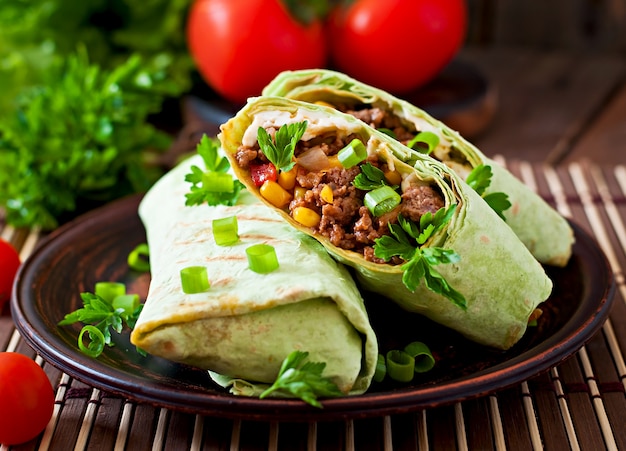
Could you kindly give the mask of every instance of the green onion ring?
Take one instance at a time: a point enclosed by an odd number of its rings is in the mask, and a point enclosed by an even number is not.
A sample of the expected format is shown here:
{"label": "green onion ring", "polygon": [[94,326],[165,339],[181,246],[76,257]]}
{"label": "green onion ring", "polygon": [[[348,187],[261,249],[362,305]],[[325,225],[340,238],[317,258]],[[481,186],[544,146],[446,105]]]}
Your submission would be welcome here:
{"label": "green onion ring", "polygon": [[111,304],[116,297],[122,295],[126,294],[126,287],[124,283],[118,282],[96,282],[94,290],[94,294],[98,296],[108,303]]}
{"label": "green onion ring", "polygon": [[235,243],[239,240],[238,229],[238,224],[236,215],[223,218],[212,220],[213,236],[217,245],[222,246],[227,246]]}
{"label": "green onion ring", "polygon": [[205,190],[210,192],[225,193],[230,193],[234,192],[234,183],[232,175],[226,173],[212,172],[208,171],[203,173],[202,178],[202,186]]}
{"label": "green onion ring", "polygon": [[373,377],[373,380],[377,382],[382,382],[384,379],[387,373],[387,369],[386,365],[385,358],[382,354],[378,354],[375,370]]}
{"label": "green onion ring", "polygon": [[127,260],[128,266],[133,270],[141,272],[145,272],[149,271],[150,267],[149,260],[149,246],[145,243],[141,243],[134,248],[129,254]]}
{"label": "green onion ring", "polygon": [[430,350],[427,345],[422,342],[416,341],[407,345],[404,350],[405,352],[415,359],[415,373],[423,373],[429,371],[433,368],[435,364],[435,360]]}
{"label": "green onion ring", "polygon": [[277,269],[279,265],[275,250],[271,245],[265,244],[257,244],[248,247],[246,251],[249,267],[253,271],[262,274],[269,273]]}
{"label": "green onion ring", "polygon": [[401,350],[391,350],[386,353],[387,374],[394,380],[401,382],[410,382],[413,378],[415,370],[415,359],[405,352]]}
{"label": "green onion ring", "polygon": [[389,212],[401,203],[401,196],[390,186],[385,185],[367,192],[363,200],[364,204],[375,217],[379,217]]}
{"label": "green onion ring", "polygon": [[363,143],[358,139],[355,138],[347,145],[338,152],[337,156],[339,161],[344,168],[349,168],[354,166],[366,159],[367,155],[367,150]]}
{"label": "green onion ring", "polygon": [[[82,329],[79,335],[78,340],[78,345],[80,350],[85,354],[91,357],[97,357],[103,352],[105,344],[105,338],[103,334],[99,329],[92,325],[85,325]],[[83,341],[83,337],[85,333],[88,333],[90,338],[90,342],[86,347]]]}
{"label": "green onion ring", "polygon": [[[420,151],[422,153],[429,154],[433,152],[439,144],[440,140],[439,136],[432,132],[424,131],[419,133],[412,139],[407,143],[407,147]],[[418,147],[416,148],[416,144]]]}
{"label": "green onion ring", "polygon": [[182,291],[187,294],[194,294],[207,291],[210,287],[206,267],[202,266],[189,266],[180,270],[180,274]]}

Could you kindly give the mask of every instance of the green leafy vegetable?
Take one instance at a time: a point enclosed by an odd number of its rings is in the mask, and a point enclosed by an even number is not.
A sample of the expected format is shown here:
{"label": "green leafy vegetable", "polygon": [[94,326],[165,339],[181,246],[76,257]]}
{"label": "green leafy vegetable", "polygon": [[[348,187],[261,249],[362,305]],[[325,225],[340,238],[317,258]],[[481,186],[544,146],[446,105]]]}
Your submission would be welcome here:
{"label": "green leafy vegetable", "polygon": [[321,362],[305,362],[309,354],[308,352],[297,351],[293,351],[286,357],[281,366],[276,380],[268,389],[261,393],[260,398],[265,398],[274,391],[278,391],[289,394],[301,399],[314,407],[323,408],[322,404],[318,401],[317,397],[336,397],[344,395],[336,385],[329,379],[321,375],[327,363]]}
{"label": "green leafy vegetable", "polygon": [[190,206],[199,205],[205,202],[210,206],[221,205],[219,204],[232,206],[236,204],[240,192],[245,186],[237,180],[233,180],[232,188],[225,191],[215,191],[203,185],[203,181],[205,173],[211,173],[224,174],[230,169],[230,165],[226,157],[219,154],[220,145],[217,139],[203,135],[196,148],[197,153],[202,157],[206,170],[203,170],[195,165],[191,165],[191,173],[186,174],[185,181],[191,183],[190,192],[185,194],[186,200],[185,205]]}
{"label": "green leafy vegetable", "polygon": [[493,173],[490,165],[480,164],[471,171],[466,180],[467,184],[477,192],[498,215],[500,218],[505,219],[503,212],[512,206],[511,205],[507,194],[501,192],[485,194],[485,190],[489,187]]}
{"label": "green leafy vegetable", "polygon": [[[144,304],[140,304],[136,309],[131,312],[127,311],[123,308],[114,308],[112,303],[107,302],[100,296],[90,293],[81,293],[81,298],[83,302],[83,307],[65,315],[64,319],[58,323],[59,327],[73,324],[79,322],[85,325],[79,337],[79,348],[88,355],[96,357],[104,350],[104,345],[113,346],[111,339],[111,329],[121,334],[124,324],[132,329],[135,325]],[[92,341],[89,345],[85,347],[83,340],[84,333],[88,333]],[[94,328],[98,331],[94,333]],[[101,338],[98,332],[103,336]],[[102,347],[100,341],[102,341]]]}
{"label": "green leafy vegetable", "polygon": [[279,128],[275,135],[275,142],[263,127],[259,127],[257,135],[258,142],[261,149],[269,161],[273,163],[277,170],[288,172],[295,164],[293,157],[296,145],[303,135],[307,127],[307,120],[299,123],[293,123],[285,125]]}
{"label": "green leafy vegetable", "polygon": [[456,207],[456,203],[447,208],[441,208],[433,215],[429,213],[421,216],[419,224],[398,215],[398,224],[389,224],[390,235],[380,237],[375,241],[374,250],[375,256],[386,261],[390,260],[393,256],[398,256],[407,262],[402,265],[403,273],[402,280],[405,286],[411,291],[415,291],[422,280],[430,290],[449,299],[461,308],[466,308],[467,304],[464,296],[449,285],[445,279],[434,267],[440,264],[457,263],[461,258],[455,251],[438,247],[421,247],[425,242],[438,230],[450,220]]}
{"label": "green leafy vegetable", "polygon": [[[370,163],[366,163],[360,166],[361,171],[352,182],[355,187],[361,190],[368,191],[387,185],[389,185],[386,180],[384,172]],[[398,187],[392,184],[391,188],[395,189]]]}
{"label": "green leafy vegetable", "polygon": [[44,229],[55,228],[63,216],[131,193],[145,191],[162,174],[151,162],[156,154],[170,146],[171,137],[147,122],[148,115],[159,111],[164,98],[168,93],[169,83],[158,74],[147,72],[140,56],[132,56],[112,71],[102,70],[99,66],[91,64],[84,49],[52,66],[46,74],[43,84],[23,92],[19,99],[16,113],[0,117],[0,206],[5,207],[7,222],[18,227],[39,226]]}

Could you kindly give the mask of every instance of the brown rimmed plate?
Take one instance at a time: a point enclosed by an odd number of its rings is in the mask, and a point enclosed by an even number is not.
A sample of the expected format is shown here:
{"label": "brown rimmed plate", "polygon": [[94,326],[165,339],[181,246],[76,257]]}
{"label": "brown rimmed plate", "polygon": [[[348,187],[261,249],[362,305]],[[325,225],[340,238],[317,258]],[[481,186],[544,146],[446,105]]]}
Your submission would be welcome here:
{"label": "brown rimmed plate", "polygon": [[192,413],[258,420],[330,420],[402,413],[474,398],[511,386],[550,368],[573,354],[600,329],[608,315],[614,292],[614,279],[606,258],[594,240],[579,225],[573,224],[576,240],[572,259],[566,268],[546,268],[555,285],[552,296],[543,306],[544,312],[537,326],[530,329],[515,347],[505,352],[492,350],[472,343],[454,333],[419,316],[400,311],[384,299],[365,293],[366,302],[383,351],[417,339],[428,343],[437,360],[436,369],[415,378],[410,385],[389,383],[374,384],[365,395],[323,400],[324,409],[318,409],[294,399],[260,399],[233,396],[213,383],[206,372],[150,356],[140,356],[129,342],[128,333],[114,334],[115,347],[107,348],[97,360],[85,356],[77,348],[79,325],[60,327],[56,324],[68,313],[82,306],[79,293],[92,290],[97,281],[123,281],[130,291],[146,296],[150,276],[128,270],[126,256],[136,245],[145,241],[145,231],[136,213],[140,197],[134,196],[115,202],[77,218],[44,238],[20,269],[15,283],[11,305],[14,321],[23,338],[47,361],[74,378],[105,391],[137,401]]}

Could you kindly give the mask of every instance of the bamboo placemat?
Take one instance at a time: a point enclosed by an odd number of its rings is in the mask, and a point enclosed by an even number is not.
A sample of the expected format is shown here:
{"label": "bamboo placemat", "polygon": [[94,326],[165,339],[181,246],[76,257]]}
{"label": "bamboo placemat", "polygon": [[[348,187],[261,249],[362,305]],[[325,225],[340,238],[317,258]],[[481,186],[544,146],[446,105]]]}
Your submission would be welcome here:
{"label": "bamboo placemat", "polygon": [[[506,162],[500,159],[514,173],[548,200],[562,213],[593,234],[606,254],[615,275],[617,285],[616,296],[609,318],[601,330],[576,355],[555,367],[516,386],[487,396],[446,406],[406,414],[333,422],[287,423],[246,421],[194,415],[136,403],[101,392],[67,376],[40,359],[20,337],[7,310],[0,317],[0,351],[15,351],[28,355],[44,368],[56,390],[56,403],[52,419],[44,432],[32,442],[10,448],[2,446],[0,450],[202,450],[287,450],[291,449],[324,450],[467,450],[525,450],[534,449],[563,450],[626,449],[626,288],[623,269],[626,265],[626,166],[600,167],[582,162],[558,168],[534,165],[519,161]],[[23,260],[28,256],[40,238],[38,230],[16,230],[0,223],[1,236],[19,248]]]}

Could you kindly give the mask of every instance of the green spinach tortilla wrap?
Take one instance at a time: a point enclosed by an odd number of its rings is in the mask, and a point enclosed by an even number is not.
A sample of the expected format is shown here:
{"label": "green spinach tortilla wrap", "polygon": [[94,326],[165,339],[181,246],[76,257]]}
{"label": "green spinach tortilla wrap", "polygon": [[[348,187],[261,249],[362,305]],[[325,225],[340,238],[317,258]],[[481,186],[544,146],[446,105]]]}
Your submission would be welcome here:
{"label": "green spinach tortilla wrap", "polygon": [[415,156],[407,147],[351,116],[330,108],[280,97],[261,97],[250,100],[236,116],[223,125],[218,136],[239,180],[260,199],[280,213],[287,222],[320,241],[337,260],[352,267],[363,288],[391,299],[407,310],[420,313],[482,344],[503,349],[509,348],[523,336],[530,317],[551,292],[552,285],[543,268],[511,230],[483,200],[448,167],[426,156]]}
{"label": "green spinach tortilla wrap", "polygon": [[287,97],[312,103],[321,102],[357,117],[376,128],[390,130],[395,138],[408,145],[419,132],[430,132],[438,135],[439,143],[430,155],[447,165],[465,180],[474,168],[480,165],[489,165],[493,173],[490,184],[484,191],[485,195],[505,192],[512,206],[503,212],[506,221],[535,257],[542,263],[564,267],[570,257],[574,239],[572,229],[563,217],[540,197],[505,168],[486,156],[477,148],[454,131],[419,108],[386,92],[358,81],[341,73],[327,70],[303,70],[280,73],[263,91],[263,95]]}
{"label": "green spinach tortilla wrap", "polygon": [[[293,351],[309,352],[308,361],[326,363],[323,376],[331,379],[345,395],[362,393],[369,387],[374,370],[378,351],[376,338],[370,325],[361,295],[346,268],[335,262],[318,242],[288,226],[281,217],[244,190],[235,205],[185,206],[185,195],[190,189],[184,178],[193,165],[200,166],[202,161],[196,156],[182,163],[167,174],[146,194],[139,207],[140,217],[145,226],[150,250],[151,282],[145,304],[131,336],[132,343],[151,354],[207,370],[218,380],[237,379],[248,388],[245,382],[267,384],[275,380],[283,360]],[[279,263],[278,269],[266,274],[258,274],[249,268],[245,249],[258,242],[274,246]],[[179,273],[182,268],[195,265],[206,266],[210,285],[207,291],[194,294],[184,294]],[[236,215],[240,240],[229,246],[217,246],[212,233],[213,220]],[[232,392],[240,394],[236,385]]]}

